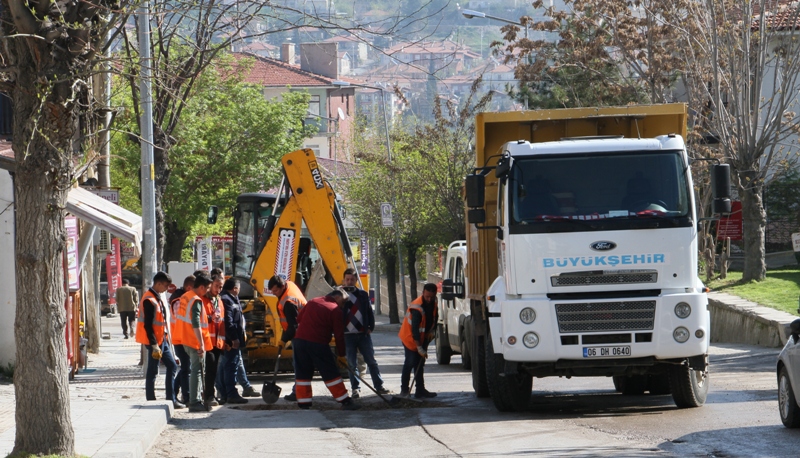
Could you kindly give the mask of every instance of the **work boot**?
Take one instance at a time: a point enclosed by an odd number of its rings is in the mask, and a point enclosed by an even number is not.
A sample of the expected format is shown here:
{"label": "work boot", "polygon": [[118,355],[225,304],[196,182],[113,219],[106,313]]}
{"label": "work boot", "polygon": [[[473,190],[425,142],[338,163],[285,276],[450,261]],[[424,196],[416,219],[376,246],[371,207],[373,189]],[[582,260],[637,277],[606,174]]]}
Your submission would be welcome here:
{"label": "work boot", "polygon": [[188,411],[193,413],[198,412],[206,412],[209,410],[201,403],[194,403],[189,406]]}
{"label": "work boot", "polygon": [[415,398],[419,399],[432,398],[437,396],[437,393],[427,391],[427,390],[423,388],[421,389],[417,389],[415,394]]}
{"label": "work boot", "polygon": [[246,397],[261,397],[261,394],[256,391],[252,386],[243,389],[241,396]]}
{"label": "work boot", "polygon": [[379,387],[381,388],[376,388],[376,392],[381,395],[386,395],[390,394],[390,390],[387,389],[383,387]]}
{"label": "work boot", "polygon": [[352,399],[356,399],[360,398],[360,390],[358,389],[353,389],[352,392],[351,397]]}
{"label": "work boot", "polygon": [[296,394],[295,393],[291,393],[289,394],[284,396],[284,398],[285,400],[293,402],[297,400]]}
{"label": "work boot", "polygon": [[132,329],[130,332],[130,336],[132,339],[135,335],[135,330]]}
{"label": "work boot", "polygon": [[127,334],[124,334],[124,339],[128,339],[129,338]]}
{"label": "work boot", "polygon": [[227,403],[232,404],[246,404],[250,401],[242,397],[237,395],[237,396],[230,397],[227,399]]}
{"label": "work boot", "polygon": [[361,405],[355,402],[350,398],[346,398],[342,403],[342,410],[352,411],[357,410],[361,408]]}
{"label": "work boot", "polygon": [[186,405],[178,401],[173,401],[173,408],[177,410],[178,409],[182,409],[186,408]]}
{"label": "work boot", "polygon": [[409,388],[401,388],[400,396],[407,397],[411,396],[410,395],[410,391]]}
{"label": "work boot", "polygon": [[224,405],[228,403],[228,399],[226,398],[218,398],[217,401],[219,405]]}
{"label": "work boot", "polygon": [[215,398],[211,397],[209,398],[207,398],[205,404],[211,407],[219,406],[220,405]]}

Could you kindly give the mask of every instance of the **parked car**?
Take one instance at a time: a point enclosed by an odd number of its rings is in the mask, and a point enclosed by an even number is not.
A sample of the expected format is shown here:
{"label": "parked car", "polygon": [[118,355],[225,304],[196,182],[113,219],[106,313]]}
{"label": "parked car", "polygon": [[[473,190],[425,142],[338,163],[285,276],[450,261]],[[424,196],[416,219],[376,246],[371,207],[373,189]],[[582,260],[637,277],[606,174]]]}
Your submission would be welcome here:
{"label": "parked car", "polygon": [[786,428],[800,428],[800,406],[798,402],[797,394],[800,390],[800,318],[790,323],[791,334],[778,359],[777,366],[778,403],[781,420]]}
{"label": "parked car", "polygon": [[100,282],[100,307],[101,313],[104,317],[110,313],[114,312],[113,307],[109,302],[108,286],[108,282]]}

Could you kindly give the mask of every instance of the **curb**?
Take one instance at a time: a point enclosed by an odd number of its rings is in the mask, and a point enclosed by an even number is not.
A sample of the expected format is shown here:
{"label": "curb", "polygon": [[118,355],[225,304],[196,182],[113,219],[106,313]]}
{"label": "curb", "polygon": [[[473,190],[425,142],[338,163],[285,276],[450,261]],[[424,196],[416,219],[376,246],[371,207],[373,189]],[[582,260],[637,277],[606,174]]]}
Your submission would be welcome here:
{"label": "curb", "polygon": [[172,418],[173,414],[173,406],[168,402],[161,403],[149,403],[138,406],[137,410],[111,438],[91,456],[103,458],[143,458],[147,452]]}
{"label": "curb", "polygon": [[789,324],[799,317],[770,308],[726,293],[712,292],[708,294],[709,309],[711,316],[711,342],[724,343],[736,343],[778,348],[784,346],[790,334]]}

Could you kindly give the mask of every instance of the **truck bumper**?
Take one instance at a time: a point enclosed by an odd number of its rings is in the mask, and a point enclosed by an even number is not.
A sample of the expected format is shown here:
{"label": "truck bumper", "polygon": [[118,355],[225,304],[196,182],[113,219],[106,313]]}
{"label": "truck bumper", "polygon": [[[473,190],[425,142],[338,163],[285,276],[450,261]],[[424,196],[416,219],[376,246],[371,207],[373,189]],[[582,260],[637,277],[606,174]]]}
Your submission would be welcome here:
{"label": "truck bumper", "polygon": [[[490,309],[501,313],[490,313],[489,322],[495,352],[502,353],[506,361],[528,363],[559,363],[570,365],[567,361],[575,361],[578,366],[603,366],[605,361],[608,366],[624,365],[627,360],[633,365],[657,364],[662,361],[673,361],[708,354],[710,319],[707,297],[704,293],[681,293],[677,294],[664,294],[659,297],[587,300],[515,299],[502,298],[490,305]],[[607,306],[616,303],[630,304],[635,302],[647,302],[646,307],[654,308],[653,312],[628,314],[609,311]],[[691,314],[683,319],[676,315],[675,308],[678,303],[687,303],[691,308]],[[527,324],[522,321],[521,312],[528,307],[535,312],[535,319]],[[584,314],[579,318],[570,315],[575,309]],[[675,338],[676,334],[687,340],[680,342]],[[525,337],[532,332],[538,339]]]}

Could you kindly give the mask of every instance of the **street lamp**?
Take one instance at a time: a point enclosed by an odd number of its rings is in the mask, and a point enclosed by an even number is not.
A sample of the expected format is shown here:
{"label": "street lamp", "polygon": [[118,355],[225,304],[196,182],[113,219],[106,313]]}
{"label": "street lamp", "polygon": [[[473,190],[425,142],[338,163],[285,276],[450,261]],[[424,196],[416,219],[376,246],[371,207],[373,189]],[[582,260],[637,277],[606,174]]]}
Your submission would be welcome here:
{"label": "street lamp", "polygon": [[[381,91],[383,118],[384,118],[385,138],[388,162],[391,163],[392,159],[390,139],[390,133],[388,125],[388,119],[386,107],[386,98],[385,89],[382,87],[344,81],[334,80],[332,84],[340,88],[354,86],[377,90]],[[407,298],[406,294],[403,264],[398,226],[395,220],[395,236],[398,253],[398,260],[404,311],[407,309]],[[377,294],[380,295],[380,290]]]}
{"label": "street lamp", "polygon": [[465,9],[460,9],[461,13],[466,19],[481,18],[490,19],[502,22],[509,24],[516,25],[524,28],[525,32],[525,38],[528,39],[528,26],[519,22],[487,14],[483,12],[473,10]]}
{"label": "street lamp", "polygon": [[[464,17],[468,19],[479,18],[490,19],[501,22],[522,27],[524,27],[525,33],[525,39],[528,40],[528,25],[515,21],[487,14],[483,12],[473,10],[465,9],[461,9],[459,6],[459,9]],[[528,110],[528,98],[526,93],[525,100],[525,109]],[[520,81],[520,91],[522,87],[522,85]],[[528,57],[530,64],[530,53]]]}

